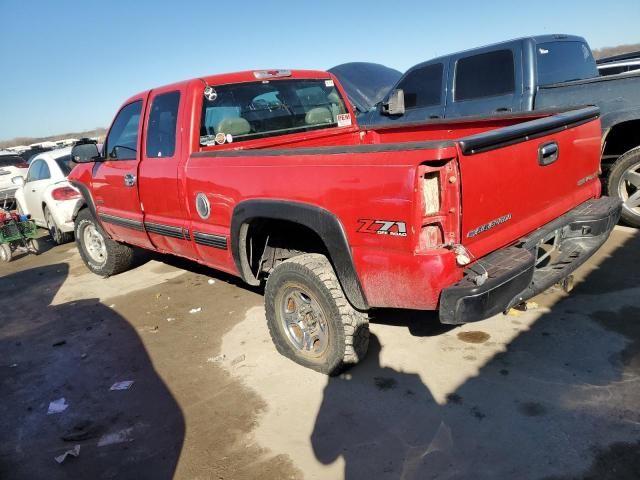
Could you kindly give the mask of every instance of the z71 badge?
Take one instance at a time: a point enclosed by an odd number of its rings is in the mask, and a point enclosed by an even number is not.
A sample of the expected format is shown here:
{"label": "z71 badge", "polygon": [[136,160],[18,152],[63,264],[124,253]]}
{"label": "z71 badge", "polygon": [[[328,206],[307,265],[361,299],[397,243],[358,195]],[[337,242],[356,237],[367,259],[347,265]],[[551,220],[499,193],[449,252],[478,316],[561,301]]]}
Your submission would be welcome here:
{"label": "z71 badge", "polygon": [[392,221],[368,219],[359,219],[360,226],[358,227],[357,231],[361,233],[366,233],[382,235],[400,236],[404,237],[407,236],[406,223],[399,221]]}

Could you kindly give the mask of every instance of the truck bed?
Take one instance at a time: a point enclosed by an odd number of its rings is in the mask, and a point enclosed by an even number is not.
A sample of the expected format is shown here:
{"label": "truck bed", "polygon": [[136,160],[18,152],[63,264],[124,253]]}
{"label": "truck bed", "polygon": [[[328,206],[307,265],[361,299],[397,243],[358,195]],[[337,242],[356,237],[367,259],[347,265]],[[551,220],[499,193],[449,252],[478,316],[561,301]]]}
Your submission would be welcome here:
{"label": "truck bed", "polygon": [[[553,115],[528,115],[497,119],[456,121],[454,125],[444,123],[386,127],[305,141],[268,148],[244,149],[210,149],[192,154],[186,166],[187,197],[192,198],[200,191],[215,191],[215,221],[205,221],[192,214],[191,229],[208,235],[227,236],[231,228],[229,222],[238,203],[249,199],[280,198],[324,208],[339,218],[345,230],[357,270],[364,273],[363,285],[368,298],[375,299],[372,306],[412,306],[416,308],[436,308],[441,286],[460,280],[463,271],[451,268],[456,261],[452,254],[444,264],[442,255],[448,244],[463,244],[474,258],[479,258],[496,249],[513,243],[526,234],[600,193],[598,175],[600,130],[597,108],[589,107]],[[424,216],[416,194],[426,170],[437,173],[443,192],[436,212]],[[401,221],[409,226],[406,236],[361,235],[356,228],[363,219],[379,219]],[[441,247],[426,251],[421,246],[421,232],[429,224],[442,231]],[[541,166],[538,159],[541,145],[556,142],[561,154],[553,164]],[[415,292],[394,288],[394,284],[406,282],[407,270],[416,285],[423,285],[424,295],[417,304]],[[470,234],[499,219],[509,216],[507,220],[492,227],[491,234]],[[203,249],[200,254],[205,258],[221,253]],[[422,256],[417,265],[414,257],[416,253]],[[261,172],[270,177],[267,183]]]}

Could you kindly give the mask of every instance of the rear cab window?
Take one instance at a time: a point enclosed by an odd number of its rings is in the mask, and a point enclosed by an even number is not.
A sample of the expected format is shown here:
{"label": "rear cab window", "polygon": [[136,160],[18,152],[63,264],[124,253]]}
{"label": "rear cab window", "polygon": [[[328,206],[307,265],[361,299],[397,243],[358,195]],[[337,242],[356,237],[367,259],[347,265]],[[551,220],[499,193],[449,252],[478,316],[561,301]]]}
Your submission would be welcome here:
{"label": "rear cab window", "polygon": [[454,102],[511,94],[515,92],[515,69],[513,53],[511,49],[502,49],[458,59],[456,65]]}
{"label": "rear cab window", "polygon": [[597,77],[599,76],[596,64],[590,49],[584,42],[576,41],[556,41],[537,44],[536,49],[538,84],[542,86],[569,81],[580,80]]}
{"label": "rear cab window", "polygon": [[232,142],[239,142],[256,139],[328,128],[351,125],[351,121],[345,104],[333,81],[328,79],[288,79],[284,80],[269,80],[208,87],[203,103],[200,133],[200,146],[208,146]]}

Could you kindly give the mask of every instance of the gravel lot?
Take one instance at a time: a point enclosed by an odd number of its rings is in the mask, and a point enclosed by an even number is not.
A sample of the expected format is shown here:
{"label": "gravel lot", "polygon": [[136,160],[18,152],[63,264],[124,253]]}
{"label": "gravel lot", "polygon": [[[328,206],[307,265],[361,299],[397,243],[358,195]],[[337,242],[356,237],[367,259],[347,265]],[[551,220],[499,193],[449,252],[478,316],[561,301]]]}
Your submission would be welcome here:
{"label": "gravel lot", "polygon": [[[103,281],[84,268],[74,244],[51,248],[39,256],[23,256],[0,268],[0,393],[0,479],[48,478],[308,479],[549,478],[640,479],[640,274],[638,270],[640,234],[620,226],[599,254],[579,270],[577,286],[570,296],[556,290],[535,298],[540,307],[456,328],[440,326],[432,313],[378,311],[371,328],[372,342],[367,361],[340,377],[329,379],[279,357],[268,338],[260,292],[246,287],[233,278],[195,264],[169,257],[141,258],[137,269]],[[80,444],[79,455],[57,463],[54,458]],[[128,389],[109,390],[120,381],[134,381]]]}

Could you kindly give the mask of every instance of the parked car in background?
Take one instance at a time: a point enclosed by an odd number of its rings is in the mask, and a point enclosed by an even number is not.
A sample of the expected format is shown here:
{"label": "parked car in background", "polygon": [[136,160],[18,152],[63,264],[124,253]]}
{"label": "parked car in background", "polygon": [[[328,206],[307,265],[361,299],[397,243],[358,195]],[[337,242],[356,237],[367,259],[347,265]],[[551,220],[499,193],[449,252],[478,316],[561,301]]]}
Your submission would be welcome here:
{"label": "parked car in background", "polygon": [[37,225],[48,229],[52,239],[58,245],[72,240],[74,226],[72,217],[74,209],[80,197],[79,192],[66,180],[75,164],[71,161],[71,147],[61,149],[41,153],[31,159],[30,165],[26,177],[22,177],[17,181],[20,186],[15,194],[19,209],[22,213],[29,214]]}
{"label": "parked car in background", "polygon": [[26,176],[28,165],[22,157],[17,155],[10,154],[0,156],[0,208],[6,201],[12,203],[18,186],[12,181],[15,177],[22,176]]}
{"label": "parked car in background", "polygon": [[33,147],[32,147],[20,153],[19,155],[24,159],[25,163],[29,164],[32,159],[37,155],[41,153],[50,151],[52,150],[51,148]]}
{"label": "parked car in background", "polygon": [[629,72],[640,69],[640,51],[633,52],[599,59],[596,62],[599,73],[601,76],[612,75]]}
{"label": "parked car in background", "polygon": [[[508,117],[517,112],[553,110],[594,104],[600,108],[602,129],[601,146],[601,167],[605,187],[609,195],[619,197],[624,203],[621,217],[630,225],[640,228],[640,101],[640,70],[604,76],[600,76],[589,46],[584,38],[567,35],[544,35],[518,39],[456,53],[420,63],[407,71],[387,95],[386,99],[369,112],[359,117],[359,122],[367,126],[424,121],[441,122],[443,118],[449,119],[462,117],[485,116]],[[390,100],[403,97],[402,108],[389,108]]]}

